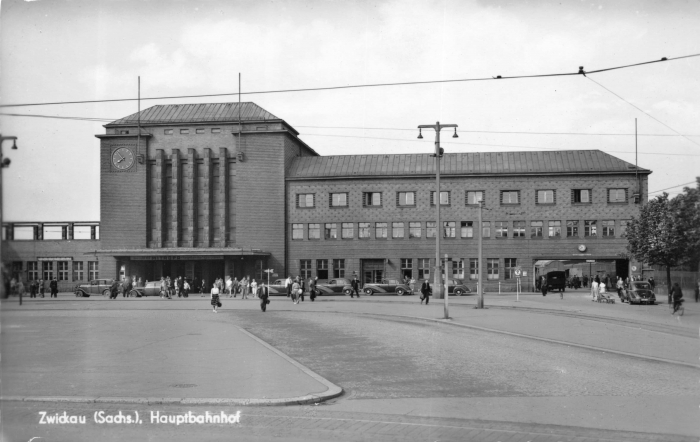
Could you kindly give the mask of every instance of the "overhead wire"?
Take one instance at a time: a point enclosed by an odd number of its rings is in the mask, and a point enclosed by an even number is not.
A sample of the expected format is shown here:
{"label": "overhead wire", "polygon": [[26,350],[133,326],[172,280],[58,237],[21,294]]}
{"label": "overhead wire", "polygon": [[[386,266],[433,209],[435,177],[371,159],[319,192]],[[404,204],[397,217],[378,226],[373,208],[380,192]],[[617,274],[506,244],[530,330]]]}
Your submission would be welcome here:
{"label": "overhead wire", "polygon": [[[318,87],[256,91],[246,92],[239,91],[227,93],[148,97],[141,97],[140,100],[157,100],[230,96],[245,95],[254,95],[299,92],[321,91],[377,87],[434,84],[465,82],[541,78],[579,75],[585,73],[586,75],[639,66],[700,56],[700,53],[668,58],[664,57],[660,59],[637,63],[606,68],[584,72],[582,67],[576,72],[525,75],[480,77],[472,78],[399,82],[376,83],[353,85]],[[76,104],[136,101],[140,98],[119,98],[115,99],[85,100],[67,101],[1,104],[0,108],[13,107]]]}
{"label": "overhead wire", "polygon": [[681,184],[673,186],[658,190],[648,192],[648,194],[658,193],[666,190],[673,189],[679,187],[697,183],[697,181],[692,181],[690,182]]}

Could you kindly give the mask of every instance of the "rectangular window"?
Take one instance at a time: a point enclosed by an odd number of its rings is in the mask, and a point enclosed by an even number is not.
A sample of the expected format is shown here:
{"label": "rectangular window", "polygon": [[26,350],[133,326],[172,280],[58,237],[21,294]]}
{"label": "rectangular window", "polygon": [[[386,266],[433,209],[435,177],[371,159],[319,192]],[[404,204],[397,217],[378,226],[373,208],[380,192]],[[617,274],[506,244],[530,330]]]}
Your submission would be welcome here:
{"label": "rectangular window", "polygon": [[334,259],[333,262],[333,277],[336,278],[344,278],[345,276],[345,259]]}
{"label": "rectangular window", "polygon": [[83,264],[85,264],[81,261],[74,261],[73,264],[73,280],[76,281],[83,281],[84,279],[84,268]]}
{"label": "rectangular window", "polygon": [[43,225],[43,240],[58,240],[67,239],[67,226],[53,225]]}
{"label": "rectangular window", "polygon": [[484,200],[484,191],[468,191],[466,192],[465,203],[467,205],[477,205],[482,201]]}
{"label": "rectangular window", "polygon": [[211,131],[211,133],[221,133],[221,129],[219,128],[212,128]]}
{"label": "rectangular window", "polygon": [[180,134],[189,134],[189,129],[180,129]]}
{"label": "rectangular window", "polygon": [[[450,205],[450,192],[448,191],[441,191],[440,194],[440,205]],[[430,196],[430,202],[431,206],[435,206],[435,191],[431,191]]]}
{"label": "rectangular window", "polygon": [[388,223],[384,222],[377,222],[379,223],[375,223],[375,239],[386,239],[387,237]]}
{"label": "rectangular window", "polygon": [[556,200],[556,194],[554,190],[537,190],[536,195],[536,204],[555,204]]}
{"label": "rectangular window", "polygon": [[418,259],[418,278],[421,280],[426,279],[430,279],[430,273],[431,275],[430,266],[430,259],[426,258],[420,258],[422,259]]}
{"label": "rectangular window", "polygon": [[456,222],[443,222],[443,238],[455,238],[456,236]]}
{"label": "rectangular window", "polygon": [[173,133],[173,129],[164,129],[164,135],[172,135]]}
{"label": "rectangular window", "polygon": [[38,262],[32,261],[28,262],[27,263],[27,271],[28,281],[33,281],[39,279],[39,277]]}
{"label": "rectangular window", "polygon": [[613,220],[603,220],[601,224],[602,228],[602,236],[605,237],[614,237],[615,235],[615,221]]}
{"label": "rectangular window", "polygon": [[543,237],[543,222],[541,221],[531,221],[531,238],[539,238]]}
{"label": "rectangular window", "polygon": [[129,130],[120,130],[120,134],[129,134]]}
{"label": "rectangular window", "polygon": [[297,202],[297,208],[307,208],[314,207],[315,199],[315,194],[297,194],[296,198]]}
{"label": "rectangular window", "polygon": [[420,222],[409,222],[409,238],[421,238],[422,236],[422,227]]}
{"label": "rectangular window", "polygon": [[495,221],[495,236],[498,238],[507,238],[508,236],[508,222],[497,221],[496,223]]}
{"label": "rectangular window", "polygon": [[370,223],[366,222],[360,222],[358,227],[359,233],[359,238],[362,239],[368,239],[371,237],[370,232]]}
{"label": "rectangular window", "polygon": [[402,258],[401,260],[400,258],[401,266],[401,274],[403,278],[413,278],[413,260],[410,258]]}
{"label": "rectangular window", "polygon": [[326,259],[320,259],[316,261],[317,267],[317,277],[320,279],[324,279],[322,280],[328,279],[328,260]]}
{"label": "rectangular window", "polygon": [[347,207],[348,205],[348,193],[331,193],[330,196],[330,207]]}
{"label": "rectangular window", "polygon": [[320,239],[320,231],[321,227],[320,223],[309,223],[308,226],[308,234],[307,239],[312,240],[316,239]]}
{"label": "rectangular window", "polygon": [[382,194],[379,192],[363,192],[363,207],[378,207],[382,205],[382,197],[381,199]]}
{"label": "rectangular window", "polygon": [[14,226],[13,231],[13,240],[34,240],[39,239],[38,234],[38,226]]}
{"label": "rectangular window", "polygon": [[303,240],[303,224],[298,224],[294,223],[296,224],[292,224],[292,240]]}
{"label": "rectangular window", "polygon": [[404,223],[402,222],[393,222],[392,225],[392,238],[397,239],[403,239],[405,236],[404,227]]}
{"label": "rectangular window", "polygon": [[203,128],[197,128],[196,130],[196,134],[203,134],[205,133],[205,129]]}
{"label": "rectangular window", "polygon": [[498,280],[499,278],[499,272],[498,261],[500,261],[496,258],[490,258],[488,259],[487,260],[487,280]]}
{"label": "rectangular window", "polygon": [[69,281],[69,261],[58,261],[58,280],[61,281]]}
{"label": "rectangular window", "polygon": [[464,260],[460,259],[457,259],[452,261],[452,276],[453,278],[462,279],[464,278]]}
{"label": "rectangular window", "polygon": [[561,237],[561,221],[557,220],[553,221],[548,221],[549,227],[549,237]]}
{"label": "rectangular window", "polygon": [[578,229],[579,221],[577,220],[567,220],[567,237],[578,237],[579,235]]}
{"label": "rectangular window", "polygon": [[342,227],[341,236],[342,239],[353,239],[354,235],[354,224],[352,223],[342,223]]}
{"label": "rectangular window", "polygon": [[90,261],[92,262],[88,262],[88,273],[89,271],[88,278],[90,280],[94,280],[99,278],[99,262],[95,261]]}
{"label": "rectangular window", "polygon": [[416,205],[415,198],[415,192],[397,192],[397,206],[414,206]]}
{"label": "rectangular window", "polygon": [[630,220],[621,220],[620,223],[620,229],[619,233],[621,237],[624,237],[625,234],[627,229],[628,224],[632,221]]}
{"label": "rectangular window", "polygon": [[469,260],[470,272],[469,276],[470,280],[478,280],[478,258],[470,258]]}
{"label": "rectangular window", "polygon": [[429,238],[435,238],[436,234],[436,222],[426,222],[426,237]]}
{"label": "rectangular window", "polygon": [[461,221],[461,238],[473,238],[473,222],[471,221]]}
{"label": "rectangular window", "polygon": [[53,279],[54,271],[54,262],[52,261],[44,261],[43,263],[42,261],[43,273],[43,279],[48,281]]}
{"label": "rectangular window", "polygon": [[517,259],[515,258],[505,258],[504,261],[504,271],[505,269],[504,278],[507,280],[515,278],[515,273],[514,273],[517,266]]}
{"label": "rectangular window", "polygon": [[627,188],[614,188],[612,189],[608,189],[608,203],[627,203]]}
{"label": "rectangular window", "polygon": [[518,204],[520,203],[520,199],[519,197],[520,191],[501,191],[500,194],[500,200],[501,204],[505,205],[510,204]]}
{"label": "rectangular window", "polygon": [[590,204],[592,201],[591,194],[592,196],[592,189],[572,189],[572,203],[579,204]]}
{"label": "rectangular window", "polygon": [[490,221],[483,221],[482,224],[482,237],[485,238],[490,238],[491,236],[491,225]]}
{"label": "rectangular window", "polygon": [[516,238],[524,238],[525,236],[525,230],[526,222],[524,221],[514,221],[513,224],[513,237]]}
{"label": "rectangular window", "polygon": [[584,223],[584,236],[588,237],[589,236],[597,236],[597,221],[593,220],[585,220]]}
{"label": "rectangular window", "polygon": [[311,277],[311,260],[307,259],[303,260],[300,260],[300,275],[304,281]]}
{"label": "rectangular window", "polygon": [[100,226],[92,226],[91,229],[91,239],[95,240],[99,240],[100,238],[99,234]]}
{"label": "rectangular window", "polygon": [[93,226],[88,226],[74,225],[73,234],[73,239],[78,240],[88,240],[92,239],[91,232]]}
{"label": "rectangular window", "polygon": [[326,223],[324,227],[324,237],[326,240],[333,239],[337,239],[337,224],[335,223]]}

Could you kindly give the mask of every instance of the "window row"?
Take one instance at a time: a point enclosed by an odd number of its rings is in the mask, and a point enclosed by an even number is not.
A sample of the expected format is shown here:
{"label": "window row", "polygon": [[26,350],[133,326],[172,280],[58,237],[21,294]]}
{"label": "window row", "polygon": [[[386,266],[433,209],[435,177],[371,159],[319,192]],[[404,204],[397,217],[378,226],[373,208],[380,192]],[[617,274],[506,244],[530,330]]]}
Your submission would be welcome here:
{"label": "window row", "polygon": [[99,234],[100,225],[89,225],[68,224],[64,225],[4,225],[2,231],[2,240],[96,240],[100,239]]}
{"label": "window row", "polygon": [[[395,207],[417,207],[417,191],[399,191],[395,193]],[[557,191],[553,189],[537,189],[535,193],[535,205],[557,205]],[[593,204],[593,189],[571,189],[571,204]],[[362,207],[384,207],[384,192],[362,192]],[[521,190],[500,190],[499,199],[501,205],[521,205]],[[628,188],[607,188],[607,203],[628,203]],[[349,192],[328,193],[328,207],[332,208],[349,207]],[[316,193],[297,193],[296,198],[296,208],[312,208],[317,206]],[[485,191],[476,190],[474,191],[465,191],[464,198],[464,205],[477,205],[485,199]],[[452,191],[441,191],[439,199],[441,205],[452,206]],[[436,192],[432,190],[429,194],[431,207],[435,205],[436,197]]]}
{"label": "window row", "polygon": [[55,278],[59,281],[82,281],[99,279],[99,261],[88,261],[86,266],[84,261],[27,261],[25,270],[22,261],[14,261],[12,264],[11,273],[13,277],[22,279],[24,281],[32,281],[42,279],[49,281]]}
{"label": "window row", "polygon": [[[190,134],[190,129],[186,128],[178,130],[180,134]],[[174,129],[164,129],[164,135],[173,135]],[[195,131],[196,134],[204,134],[206,130],[203,128],[196,128]],[[221,128],[211,128],[211,133],[218,134],[216,133],[221,133]],[[128,133],[128,131],[125,132]]]}
{"label": "window row", "polygon": [[[629,220],[568,220],[564,222],[557,220],[541,221],[533,220],[528,223],[524,221],[482,221],[482,238],[530,238],[587,237],[623,237]],[[292,240],[349,239],[394,239],[435,238],[437,233],[436,222],[415,222],[307,223],[292,223]],[[473,238],[478,230],[478,221],[443,221],[441,231],[441,238]],[[354,235],[357,227],[357,236]]]}

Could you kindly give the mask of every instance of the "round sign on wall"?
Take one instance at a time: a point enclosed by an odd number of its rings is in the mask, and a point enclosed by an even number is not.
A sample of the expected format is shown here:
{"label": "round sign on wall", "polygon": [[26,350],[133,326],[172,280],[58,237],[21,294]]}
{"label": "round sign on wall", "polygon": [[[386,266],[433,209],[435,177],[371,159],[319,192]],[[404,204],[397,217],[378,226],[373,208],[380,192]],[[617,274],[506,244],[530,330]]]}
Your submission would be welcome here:
{"label": "round sign on wall", "polygon": [[635,266],[631,266],[631,270],[633,271],[637,271],[637,267]]}

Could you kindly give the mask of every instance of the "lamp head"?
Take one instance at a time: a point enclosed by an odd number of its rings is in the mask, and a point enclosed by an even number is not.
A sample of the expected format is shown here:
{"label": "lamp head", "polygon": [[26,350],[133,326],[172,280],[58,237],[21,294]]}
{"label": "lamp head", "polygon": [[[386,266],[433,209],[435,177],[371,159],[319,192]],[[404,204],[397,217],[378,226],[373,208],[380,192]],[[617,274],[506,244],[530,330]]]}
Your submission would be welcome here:
{"label": "lamp head", "polygon": [[422,129],[419,128],[419,134],[417,138],[419,139],[423,139],[422,133]]}
{"label": "lamp head", "polygon": [[16,144],[16,140],[17,139],[13,140],[13,145],[11,149],[16,150],[18,149]]}
{"label": "lamp head", "polygon": [[454,134],[453,134],[452,138],[458,138],[458,135],[456,131],[456,127],[454,130]]}

